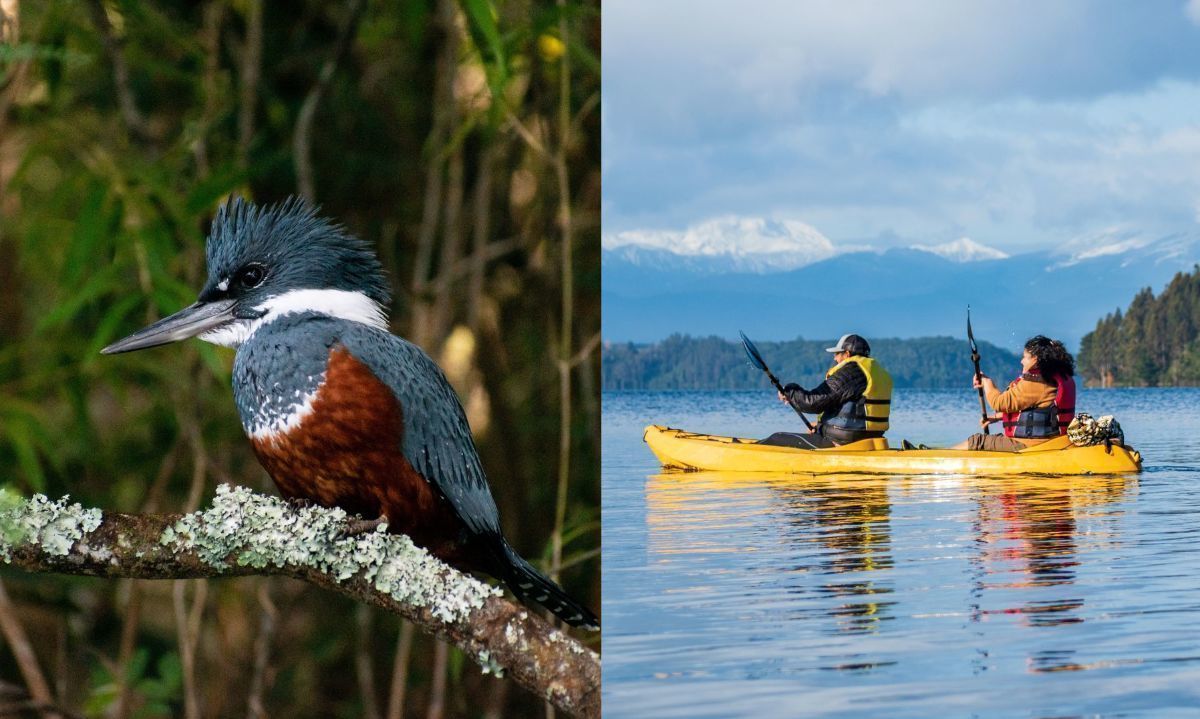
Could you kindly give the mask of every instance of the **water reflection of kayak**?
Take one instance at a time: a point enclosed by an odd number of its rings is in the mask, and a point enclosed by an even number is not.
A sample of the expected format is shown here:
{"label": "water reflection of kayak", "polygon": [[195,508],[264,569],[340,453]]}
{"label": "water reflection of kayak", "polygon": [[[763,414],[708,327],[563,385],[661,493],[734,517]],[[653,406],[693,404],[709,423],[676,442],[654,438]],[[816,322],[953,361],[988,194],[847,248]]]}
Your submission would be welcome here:
{"label": "water reflection of kayak", "polygon": [[871,439],[827,449],[815,450],[757,444],[756,440],[699,434],[652,424],[644,432],[644,439],[664,467],[726,471],[802,473],[937,474],[1114,474],[1141,471],[1141,454],[1130,447],[1118,444],[1077,447],[1063,436],[1017,452],[1006,452],[934,449],[901,450],[889,448],[886,439]]}

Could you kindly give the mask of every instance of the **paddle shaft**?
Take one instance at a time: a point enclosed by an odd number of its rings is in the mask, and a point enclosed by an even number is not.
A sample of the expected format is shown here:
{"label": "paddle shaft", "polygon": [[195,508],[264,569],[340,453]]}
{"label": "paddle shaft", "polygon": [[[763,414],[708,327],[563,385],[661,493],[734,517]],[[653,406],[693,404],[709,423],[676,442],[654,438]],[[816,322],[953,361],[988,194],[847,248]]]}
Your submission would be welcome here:
{"label": "paddle shaft", "polygon": [[[984,390],[982,386],[977,389],[980,403],[982,417],[985,422],[988,418]],[[982,374],[980,367],[980,356],[978,352],[973,350],[972,355],[975,371],[975,376],[977,380],[981,380]],[[988,424],[984,424],[983,429],[984,434],[990,434]]]}
{"label": "paddle shaft", "polygon": [[[764,366],[764,371],[778,392],[786,398],[787,396],[779,380],[775,377],[771,371]],[[815,430],[813,426],[801,410],[788,402],[788,404],[800,417],[810,432]]]}
{"label": "paddle shaft", "polygon": [[[743,343],[743,347],[752,364],[764,372],[782,397],[786,398],[786,394],[781,383],[772,373],[754,344],[743,332],[739,331]],[[788,402],[788,403],[799,416],[809,431],[814,433],[815,429],[801,410]]]}
{"label": "paddle shaft", "polygon": [[984,390],[981,382],[982,374],[980,366],[980,356],[974,338],[970,318],[970,309],[968,305],[967,316],[967,328],[969,345],[971,350],[971,356],[974,366],[976,382],[980,382],[980,387],[977,388],[980,404],[983,423],[983,432],[985,435],[990,434],[988,420]]}

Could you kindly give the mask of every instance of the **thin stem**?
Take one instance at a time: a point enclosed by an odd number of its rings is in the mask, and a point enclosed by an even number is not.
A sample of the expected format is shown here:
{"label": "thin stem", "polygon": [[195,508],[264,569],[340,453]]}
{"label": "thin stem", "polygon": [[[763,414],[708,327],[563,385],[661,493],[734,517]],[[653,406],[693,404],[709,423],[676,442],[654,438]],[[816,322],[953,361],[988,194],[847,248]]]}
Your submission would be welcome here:
{"label": "thin stem", "polygon": [[414,625],[410,622],[401,619],[401,625],[398,637],[396,653],[391,682],[391,687],[388,705],[387,719],[402,719],[405,712],[405,705],[409,664],[412,651],[414,632]]}
{"label": "thin stem", "polygon": [[[567,153],[571,127],[569,53],[563,53],[560,59],[558,120],[559,136],[553,162],[558,182],[559,208],[558,219],[562,229],[562,299],[560,337],[561,344],[558,363],[560,394],[560,434],[558,479],[550,572],[551,579],[558,581],[561,567],[571,456],[571,400],[574,302],[573,235]],[[559,20],[560,40],[566,45],[568,41],[568,29],[565,14]],[[550,702],[545,703],[545,717],[554,719],[556,710]],[[558,0],[559,8],[563,6],[565,0]]]}
{"label": "thin stem", "polygon": [[134,579],[128,581],[129,596],[122,625],[117,664],[119,668],[117,675],[119,684],[118,699],[113,716],[117,719],[125,719],[129,716],[131,709],[130,677],[125,668],[129,666],[136,648],[137,631],[140,623],[142,608],[142,585],[140,580]]}
{"label": "thin stem", "polygon": [[427,708],[426,719],[440,719],[444,716],[445,704],[446,679],[448,660],[448,645],[441,641],[435,641],[429,704]]}
{"label": "thin stem", "polygon": [[265,719],[268,715],[266,711],[263,696],[269,684],[270,666],[270,648],[275,631],[278,612],[271,597],[272,579],[264,576],[259,583],[257,597],[261,608],[259,630],[254,645],[254,667],[247,704],[247,716],[251,719]]}
{"label": "thin stem", "polygon": [[[573,352],[574,286],[573,259],[573,234],[567,154],[571,124],[570,99],[570,76],[569,53],[564,53],[560,59],[560,71],[558,121],[560,134],[554,165],[558,182],[559,206],[559,219],[562,229],[562,263],[561,272],[562,292],[559,363],[560,385],[560,430],[558,482],[555,512],[555,526],[552,538],[552,560],[550,570],[551,577],[557,581],[562,553],[562,534],[565,521],[571,456],[571,375]],[[568,41],[568,26],[564,15],[559,22],[560,39],[565,45]]]}
{"label": "thin stem", "polygon": [[198,719],[201,715],[198,694],[198,687],[195,655],[199,637],[200,622],[207,591],[207,581],[202,579],[194,581],[195,589],[192,606],[188,607],[186,599],[186,590],[190,580],[175,580],[173,584],[173,602],[184,689],[184,706],[186,719]]}
{"label": "thin stem", "polygon": [[128,67],[123,52],[123,40],[118,38],[101,0],[88,0],[88,6],[95,24],[100,33],[106,53],[112,66],[117,101],[120,112],[128,131],[133,135],[141,139],[149,139],[148,123],[137,107],[132,91]]}
{"label": "thin stem", "polygon": [[418,346],[427,346],[432,338],[430,324],[431,304],[429,290],[437,231],[443,212],[443,187],[445,179],[445,162],[440,151],[447,140],[454,120],[453,93],[458,47],[458,35],[454,24],[455,6],[453,0],[439,0],[437,4],[437,24],[441,32],[442,46],[436,61],[434,79],[433,118],[425,149],[429,162],[426,177],[421,223],[418,230],[412,282],[413,305],[411,316],[411,337]]}
{"label": "thin stem", "polygon": [[193,149],[197,167],[197,175],[201,178],[207,177],[210,172],[207,137],[216,116],[218,105],[217,75],[220,63],[220,27],[224,9],[223,0],[210,0],[204,8],[203,27],[201,39],[205,54],[204,69],[202,77],[202,84],[204,99],[200,128]]}
{"label": "thin stem", "polygon": [[249,149],[254,136],[254,122],[261,71],[261,61],[263,42],[263,0],[248,0],[247,15],[247,26],[242,58],[238,124],[238,156],[240,164],[244,167],[248,164]]}
{"label": "thin stem", "polygon": [[437,277],[435,282],[436,294],[428,330],[431,338],[442,337],[453,322],[454,314],[451,306],[454,295],[451,291],[453,284],[449,276],[461,252],[463,236],[461,220],[464,190],[464,161],[462,149],[458,147],[449,159],[446,178],[446,193],[442,248]]}
{"label": "thin stem", "polygon": [[348,52],[356,33],[359,22],[366,7],[366,0],[351,0],[347,19],[338,36],[333,54],[326,60],[319,73],[317,81],[310,90],[303,103],[297,119],[293,136],[293,157],[297,182],[298,193],[310,201],[314,200],[315,194],[311,153],[311,130],[318,104],[328,90],[338,66]]}
{"label": "thin stem", "polygon": [[356,641],[355,664],[362,704],[364,708],[363,716],[367,719],[379,719],[380,714],[377,700],[374,676],[374,668],[370,653],[371,638],[372,612],[370,608],[364,605],[356,608],[355,616],[356,622]]}
{"label": "thin stem", "polygon": [[0,582],[0,630],[9,646],[31,697],[38,704],[49,706],[54,703],[48,684],[37,661],[36,655],[4,587],[3,582]]}
{"label": "thin stem", "polygon": [[469,259],[470,275],[467,309],[468,315],[468,325],[474,334],[478,329],[480,314],[480,306],[483,300],[484,270],[486,266],[485,253],[488,243],[488,235],[490,227],[490,215],[492,176],[492,169],[497,152],[497,144],[490,142],[480,154],[480,164],[474,190],[473,205],[473,218],[472,251]]}

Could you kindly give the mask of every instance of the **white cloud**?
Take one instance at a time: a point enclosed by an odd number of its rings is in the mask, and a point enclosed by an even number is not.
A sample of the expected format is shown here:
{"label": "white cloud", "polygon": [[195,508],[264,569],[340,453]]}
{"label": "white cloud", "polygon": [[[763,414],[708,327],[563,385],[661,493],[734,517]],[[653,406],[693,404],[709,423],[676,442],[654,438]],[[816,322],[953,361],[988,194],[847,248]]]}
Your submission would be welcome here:
{"label": "white cloud", "polygon": [[604,63],[604,225],[607,230],[685,226],[714,215],[801,217],[837,240],[893,234],[933,246],[966,235],[980,243],[1015,254],[1122,221],[1160,235],[1193,223],[1200,186],[1200,33],[1180,12],[1200,23],[1200,0],[1159,4],[1098,4],[1084,0],[1054,2],[929,0],[906,2],[754,0],[743,4],[613,0],[605,2]]}
{"label": "white cloud", "polygon": [[1188,0],[1185,9],[1186,16],[1195,24],[1200,25],[1200,0]]}

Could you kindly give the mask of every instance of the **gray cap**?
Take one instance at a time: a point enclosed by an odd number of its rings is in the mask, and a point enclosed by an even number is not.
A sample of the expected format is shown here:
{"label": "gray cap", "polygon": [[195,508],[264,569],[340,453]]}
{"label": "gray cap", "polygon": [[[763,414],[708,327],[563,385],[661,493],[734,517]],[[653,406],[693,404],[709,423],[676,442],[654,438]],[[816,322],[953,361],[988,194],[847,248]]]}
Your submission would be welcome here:
{"label": "gray cap", "polygon": [[859,335],[853,334],[847,334],[842,336],[835,346],[826,348],[826,352],[833,353],[844,352],[849,352],[853,355],[870,356],[870,347],[867,341]]}

